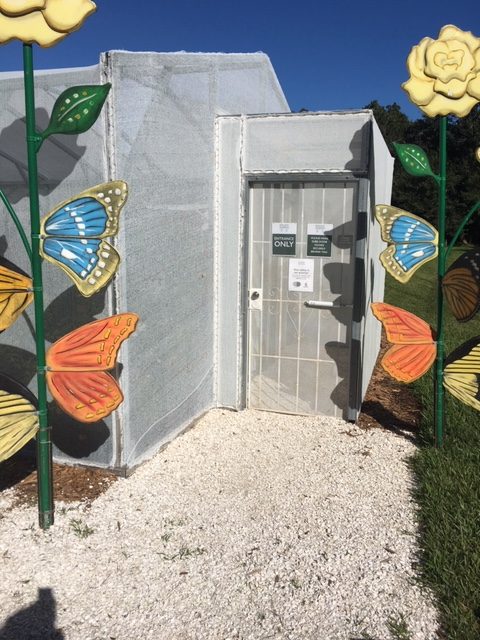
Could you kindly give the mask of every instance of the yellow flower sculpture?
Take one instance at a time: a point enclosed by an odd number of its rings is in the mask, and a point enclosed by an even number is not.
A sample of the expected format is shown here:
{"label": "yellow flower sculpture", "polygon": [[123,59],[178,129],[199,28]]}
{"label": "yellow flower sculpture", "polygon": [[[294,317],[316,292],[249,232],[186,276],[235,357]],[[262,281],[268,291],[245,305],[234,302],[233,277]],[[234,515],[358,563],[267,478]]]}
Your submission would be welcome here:
{"label": "yellow flower sculpture", "polygon": [[451,114],[460,117],[466,116],[475,104],[480,101],[480,40],[470,32],[465,32],[452,25],[446,25],[441,29],[438,39],[423,38],[418,45],[413,47],[407,61],[407,67],[411,77],[402,86],[409,95],[411,101],[417,105],[429,117]]}
{"label": "yellow flower sculpture", "polygon": [[52,46],[80,27],[88,16],[96,10],[96,4],[90,0],[0,0],[0,43],[5,43],[16,38],[25,43],[36,43],[43,47]]}

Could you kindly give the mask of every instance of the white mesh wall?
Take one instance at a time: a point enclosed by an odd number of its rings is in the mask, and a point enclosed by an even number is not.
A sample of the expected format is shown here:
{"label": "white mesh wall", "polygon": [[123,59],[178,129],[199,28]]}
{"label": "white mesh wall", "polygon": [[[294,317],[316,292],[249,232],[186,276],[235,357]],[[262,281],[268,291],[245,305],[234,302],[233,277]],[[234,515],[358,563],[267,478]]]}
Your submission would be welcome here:
{"label": "white mesh wall", "polygon": [[[63,201],[104,180],[104,121],[102,116],[88,132],[81,135],[59,135],[49,138],[43,145],[38,155],[41,211],[43,215]],[[27,187],[27,168],[25,139],[23,77],[17,73],[0,74],[1,99],[0,120],[0,185],[8,196],[27,230],[29,226]],[[109,312],[108,293],[103,292],[92,298],[83,298],[63,271],[48,263],[44,263],[43,273],[45,306],[46,337],[49,344],[77,327]],[[53,428],[52,437],[56,459],[105,466],[114,465],[118,438],[109,421],[88,425],[81,425],[57,410],[52,403],[50,415]],[[33,328],[33,306],[13,326],[0,335],[0,368],[36,391]],[[97,84],[101,81],[99,66],[86,68],[49,72],[37,72],[36,77],[36,117],[39,130],[46,127],[54,102],[61,92],[70,86],[85,84]],[[2,204],[0,211],[0,254],[30,273],[27,256],[13,224]]]}
{"label": "white mesh wall", "polygon": [[[47,140],[39,155],[41,203],[43,213],[83,190],[107,179],[125,179],[129,184],[131,194],[122,214],[117,244],[123,260],[113,287],[85,300],[60,270],[47,263],[44,267],[47,338],[50,343],[75,328],[98,317],[127,310],[137,312],[141,319],[137,333],[121,348],[118,375],[126,400],[110,420],[90,425],[79,424],[51,407],[55,459],[126,470],[140,463],[215,403],[238,407],[242,405],[243,286],[245,173],[340,172],[353,177],[358,173],[368,179],[371,201],[389,197],[392,163],[370,113],[285,115],[224,119],[224,125],[214,126],[216,115],[285,112],[289,109],[268,58],[262,54],[173,54],[110,52],[94,67],[36,74],[36,95],[38,128],[44,127],[56,98],[67,86],[112,82],[112,91],[101,118],[90,131],[80,136],[56,136]],[[0,74],[2,92],[0,118],[0,182],[28,228],[24,131],[23,84],[21,74]],[[0,369],[29,385],[35,374],[32,309],[0,336]],[[25,251],[5,210],[0,215],[0,254],[29,272]],[[367,294],[376,298],[382,295],[383,273],[375,261],[380,247],[379,234],[368,220]],[[368,318],[364,325],[362,390],[368,380],[378,344],[379,328]],[[214,190],[216,173],[223,188]],[[215,332],[220,336],[215,350]]]}
{"label": "white mesh wall", "polygon": [[214,120],[216,114],[288,108],[266,56],[262,54],[137,54],[114,52],[104,57],[105,76],[113,85],[112,117],[108,140],[110,176],[126,179],[131,186],[130,196],[118,247],[124,257],[116,292],[118,308],[137,312],[142,317],[138,333],[123,349],[122,385],[126,388],[126,401],[120,416],[123,421],[123,446],[121,466],[132,467],[213,405],[214,327]]}
{"label": "white mesh wall", "polygon": [[[79,424],[57,411],[52,412],[55,459],[120,469],[135,466],[213,404],[214,215],[214,119],[217,114],[289,110],[267,56],[260,54],[169,54],[114,52],[105,55],[98,67],[35,74],[39,129],[45,126],[56,97],[68,86],[111,81],[113,86],[106,109],[94,128],[80,136],[55,136],[45,143],[39,155],[42,212],[83,190],[110,178],[126,179],[131,193],[123,211],[117,243],[123,262],[114,286],[90,299],[81,298],[64,273],[47,263],[44,268],[47,337],[50,342],[96,317],[127,310],[136,312],[141,316],[138,332],[123,346],[120,355],[119,380],[127,400],[111,420],[90,425]],[[22,77],[18,74],[0,74],[2,108],[0,112],[0,181],[27,227],[26,164],[24,138]],[[28,385],[35,373],[33,330],[31,310],[0,336],[0,368]],[[0,216],[0,254],[29,272],[25,251],[5,211]]]}

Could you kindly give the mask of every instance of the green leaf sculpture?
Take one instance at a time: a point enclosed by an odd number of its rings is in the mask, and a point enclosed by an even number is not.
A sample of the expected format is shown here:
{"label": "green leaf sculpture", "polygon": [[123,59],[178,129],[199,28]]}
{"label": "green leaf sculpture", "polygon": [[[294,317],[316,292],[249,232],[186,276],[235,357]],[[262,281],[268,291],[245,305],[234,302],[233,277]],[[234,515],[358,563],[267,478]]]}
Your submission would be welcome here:
{"label": "green leaf sculpture", "polygon": [[404,169],[411,175],[418,177],[424,177],[428,176],[438,180],[439,178],[431,169],[428,158],[424,150],[419,146],[412,144],[402,144],[394,143],[394,147],[398,157]]}
{"label": "green leaf sculpture", "polygon": [[40,134],[42,141],[51,135],[59,133],[66,134],[77,134],[85,132],[94,124],[98,117],[111,87],[110,82],[103,85],[88,85],[71,87],[63,92],[57,99],[53,108],[52,113],[48,127]]}

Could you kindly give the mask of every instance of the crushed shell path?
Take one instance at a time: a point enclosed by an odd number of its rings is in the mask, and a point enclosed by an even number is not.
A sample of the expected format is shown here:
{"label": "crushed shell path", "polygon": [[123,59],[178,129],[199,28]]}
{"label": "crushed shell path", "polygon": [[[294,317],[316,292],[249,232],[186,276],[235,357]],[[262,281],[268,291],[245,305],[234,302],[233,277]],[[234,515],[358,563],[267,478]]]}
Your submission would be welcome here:
{"label": "crushed shell path", "polygon": [[38,530],[36,507],[9,508],[12,490],[0,496],[0,625],[1,640],[133,640],[261,640],[265,639],[316,640],[392,639],[392,624],[408,630],[410,640],[435,639],[437,614],[429,596],[415,580],[417,556],[415,507],[410,495],[412,479],[406,461],[415,452],[414,444],[400,436],[378,429],[367,432],[342,421],[328,418],[310,418],[252,411],[234,412],[214,410],[131,476],[116,482],[90,506],[80,503],[57,505],[56,525],[46,533]]}

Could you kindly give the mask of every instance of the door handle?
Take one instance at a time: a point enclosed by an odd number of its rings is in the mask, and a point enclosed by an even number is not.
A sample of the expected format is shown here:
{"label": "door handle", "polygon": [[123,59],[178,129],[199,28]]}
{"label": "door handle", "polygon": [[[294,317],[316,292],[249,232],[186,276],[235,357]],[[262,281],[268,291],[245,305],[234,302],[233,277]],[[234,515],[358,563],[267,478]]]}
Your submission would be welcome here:
{"label": "door handle", "polygon": [[352,308],[353,304],[345,304],[337,303],[333,301],[324,301],[308,300],[304,302],[304,306],[308,308],[328,309],[329,308]]}

